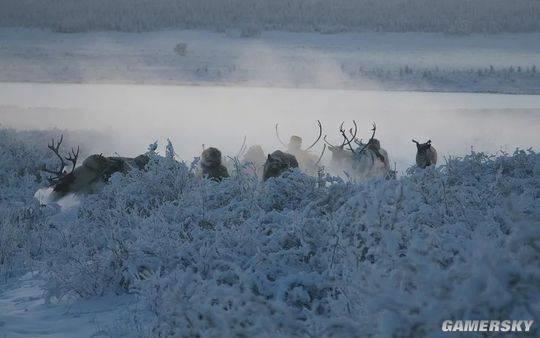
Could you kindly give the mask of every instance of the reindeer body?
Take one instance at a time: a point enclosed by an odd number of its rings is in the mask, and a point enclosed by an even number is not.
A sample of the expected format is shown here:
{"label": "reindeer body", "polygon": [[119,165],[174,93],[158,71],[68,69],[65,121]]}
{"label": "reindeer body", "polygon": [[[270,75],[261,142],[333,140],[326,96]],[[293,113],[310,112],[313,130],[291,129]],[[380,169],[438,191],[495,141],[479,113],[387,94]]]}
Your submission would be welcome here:
{"label": "reindeer body", "polygon": [[141,155],[135,158],[119,157],[107,157],[100,155],[89,155],[80,166],[75,168],[72,172],[66,174],[58,180],[58,182],[54,185],[53,190],[56,199],[60,198],[70,193],[93,193],[100,189],[111,176],[117,172],[126,172],[132,168],[143,169],[148,162],[149,158],[145,155]]}
{"label": "reindeer body", "polygon": [[272,154],[269,154],[265,163],[264,168],[263,179],[265,181],[271,177],[278,177],[284,172],[290,169],[294,168],[298,168],[298,162],[295,156],[291,154],[286,153],[279,150],[275,150]]}
{"label": "reindeer body", "polygon": [[[338,146],[333,145],[328,142],[325,135],[324,141],[329,145],[329,149],[332,153],[331,165],[333,169],[339,172],[343,171],[347,173],[351,176],[358,179],[363,179],[378,176],[386,176],[390,170],[388,154],[380,145],[379,139],[374,138],[377,126],[373,122],[372,135],[366,144],[356,139],[358,128],[355,120],[353,120],[354,130],[352,127],[349,131],[350,136],[347,136],[347,132],[343,126],[344,122],[340,125],[339,130],[343,138],[343,142]],[[358,146],[355,150],[353,147],[355,142]]]}
{"label": "reindeer body", "polygon": [[300,149],[296,151],[291,151],[287,152],[295,157],[301,170],[309,174],[315,174],[318,169],[318,157],[309,151]]}
{"label": "reindeer body", "polygon": [[[105,183],[113,173],[121,171],[125,172],[134,166],[142,170],[149,161],[148,155],[141,155],[135,158],[109,157],[105,157],[101,155],[92,155],[85,159],[80,167],[76,167],[79,154],[79,146],[76,150],[71,148],[71,152],[65,157],[60,154],[60,148],[63,141],[63,134],[56,143],[54,138],[48,147],[56,156],[60,161],[58,169],[54,170],[48,169],[45,165],[40,170],[55,175],[48,178],[54,191],[51,196],[55,201],[70,193],[88,193],[93,192]],[[72,163],[71,172],[66,172],[66,160]]]}
{"label": "reindeer body", "polygon": [[[321,122],[317,120],[318,130],[318,135],[315,140],[311,145],[304,149],[303,150],[302,145],[303,141],[301,137],[296,135],[292,135],[288,143],[283,142],[279,135],[278,128],[278,124],[275,125],[277,139],[285,148],[286,153],[294,156],[297,162],[300,169],[310,174],[314,174],[318,171],[319,167],[320,158],[313,154],[310,150],[319,142],[322,136],[323,131]],[[324,154],[325,147],[322,152],[320,157]]]}
{"label": "reindeer body", "polygon": [[416,162],[417,166],[421,168],[426,168],[427,166],[436,165],[437,161],[437,152],[435,148],[431,144],[431,140],[429,140],[425,143],[418,143],[417,141],[413,140],[417,147]]}
{"label": "reindeer body", "polygon": [[343,172],[348,172],[352,170],[353,153],[346,149],[342,146],[337,146],[329,145],[328,148],[331,153],[330,168],[335,173],[339,174]]}
{"label": "reindeer body", "polygon": [[353,161],[353,174],[358,178],[363,179],[381,176],[386,176],[390,169],[388,153],[382,148],[376,139],[373,140],[377,141],[373,145],[369,145],[362,150],[354,154]]}
{"label": "reindeer body", "polygon": [[202,152],[200,165],[202,176],[218,182],[225,178],[230,177],[227,169],[222,163],[222,159],[221,152],[217,148],[211,147],[206,149]]}
{"label": "reindeer body", "polygon": [[263,148],[259,145],[254,145],[249,147],[244,156],[242,160],[242,164],[250,164],[250,167],[246,170],[251,174],[255,174],[258,176],[262,176],[263,172],[263,168],[266,158]]}

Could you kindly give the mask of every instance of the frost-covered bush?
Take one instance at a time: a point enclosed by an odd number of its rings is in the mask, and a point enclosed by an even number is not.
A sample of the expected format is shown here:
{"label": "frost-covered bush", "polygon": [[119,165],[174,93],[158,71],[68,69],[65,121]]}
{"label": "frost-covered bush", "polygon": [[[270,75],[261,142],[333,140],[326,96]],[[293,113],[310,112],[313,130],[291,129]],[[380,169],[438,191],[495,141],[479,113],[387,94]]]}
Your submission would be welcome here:
{"label": "frost-covered bush", "polygon": [[[38,131],[17,131],[12,129],[0,128],[0,280],[22,273],[39,263],[36,259],[41,255],[48,231],[47,218],[60,211],[54,206],[42,207],[34,197],[34,193],[40,188],[48,185],[47,176],[39,169],[44,165],[50,168],[58,168],[57,158],[48,150],[47,145],[50,140],[64,134],[65,149],[74,144],[81,144],[92,133],[76,133],[58,130]],[[87,151],[83,144],[80,149],[83,157]]]}
{"label": "frost-covered bush", "polygon": [[316,178],[294,171],[262,183],[248,175],[234,175],[220,183],[196,177],[194,168],[169,157],[154,156],[145,171],[134,170],[125,175],[116,174],[101,192],[80,198],[79,206],[62,212],[46,209],[23,220],[22,224],[43,224],[40,265],[47,278],[50,297],[74,294],[84,297],[113,293],[136,293],[138,302],[118,327],[111,328],[112,336],[169,337],[309,337],[434,337],[440,335],[441,321],[451,319],[535,319],[540,311],[540,156],[532,151],[517,151],[511,155],[490,156],[475,152],[463,158],[452,158],[438,168],[412,169],[397,180],[378,179],[362,183],[354,183],[323,175]]}

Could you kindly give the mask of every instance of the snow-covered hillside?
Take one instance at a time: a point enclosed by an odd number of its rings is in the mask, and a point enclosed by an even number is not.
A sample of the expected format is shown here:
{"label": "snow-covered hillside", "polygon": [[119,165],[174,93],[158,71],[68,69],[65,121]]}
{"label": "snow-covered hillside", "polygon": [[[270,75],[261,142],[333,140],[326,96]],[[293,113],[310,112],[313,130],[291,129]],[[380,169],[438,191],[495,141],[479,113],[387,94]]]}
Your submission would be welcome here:
{"label": "snow-covered hillside", "polygon": [[[62,209],[54,205],[40,206],[32,195],[45,184],[37,169],[40,163],[54,160],[48,154],[45,143],[59,131],[21,132],[0,128],[0,278],[0,307],[30,279],[44,281],[28,287],[43,287],[50,305],[28,306],[28,317],[36,309],[53,313],[70,302],[116,302],[121,294],[126,311],[116,320],[93,323],[100,335],[135,337],[189,336],[216,337],[388,337],[442,337],[441,322],[447,319],[515,318],[536,320],[540,313],[540,156],[532,151],[520,151],[495,157],[480,153],[451,159],[436,168],[410,171],[396,180],[376,180],[357,184],[326,175],[312,177],[296,172],[262,183],[255,177],[235,174],[221,183],[196,178],[191,165],[155,155],[146,170],[117,176],[98,194],[80,197],[78,205]],[[21,311],[0,311],[0,336],[16,336],[10,317],[27,324]],[[52,332],[34,327],[25,328],[33,338]],[[26,276],[14,292],[7,288],[30,270],[35,277]],[[67,145],[80,143],[79,136],[66,133]]]}
{"label": "snow-covered hillside", "polygon": [[2,28],[0,32],[0,82],[66,82],[239,85],[295,87],[349,88],[366,89],[540,94],[540,33],[459,36],[429,33],[345,33],[328,35],[313,33],[264,32],[257,36],[243,37],[241,31],[231,30],[221,33],[197,31],[165,31],[141,33],[98,32],[67,34],[31,29],[16,29]]}

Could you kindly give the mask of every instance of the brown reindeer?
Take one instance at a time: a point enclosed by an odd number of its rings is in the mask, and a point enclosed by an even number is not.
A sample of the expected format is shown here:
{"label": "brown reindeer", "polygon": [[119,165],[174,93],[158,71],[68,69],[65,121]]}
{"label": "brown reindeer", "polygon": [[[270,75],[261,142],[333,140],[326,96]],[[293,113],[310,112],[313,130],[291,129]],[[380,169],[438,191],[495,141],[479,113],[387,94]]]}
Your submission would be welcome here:
{"label": "brown reindeer", "polygon": [[266,161],[264,166],[263,179],[265,181],[271,177],[278,177],[286,171],[290,169],[296,168],[299,166],[295,156],[291,154],[286,153],[279,150],[275,150],[272,154],[269,154]]}
{"label": "brown reindeer", "polygon": [[416,161],[417,166],[421,168],[425,168],[431,165],[436,165],[437,161],[437,152],[431,144],[431,140],[429,140],[425,143],[420,143],[413,139],[412,142],[416,144],[417,148]]}
{"label": "brown reindeer", "polygon": [[214,147],[210,147],[202,151],[200,167],[202,172],[202,176],[218,182],[225,178],[230,177],[227,169],[222,163],[222,155],[220,150]]}
{"label": "brown reindeer", "polygon": [[[111,175],[117,172],[126,172],[132,168],[144,169],[149,160],[148,156],[142,155],[135,158],[119,157],[107,157],[100,155],[91,155],[85,159],[79,167],[76,166],[79,155],[79,146],[76,151],[72,149],[68,156],[64,157],[60,154],[60,149],[63,139],[63,134],[56,143],[53,138],[52,143],[47,146],[60,160],[60,164],[57,170],[53,170],[49,169],[44,166],[41,170],[50,174],[55,175],[48,178],[53,189],[53,193],[52,197],[56,200],[70,193],[90,193],[94,192],[98,189],[109,179]],[[69,172],[65,170],[66,164],[65,160],[72,163],[71,169]]]}

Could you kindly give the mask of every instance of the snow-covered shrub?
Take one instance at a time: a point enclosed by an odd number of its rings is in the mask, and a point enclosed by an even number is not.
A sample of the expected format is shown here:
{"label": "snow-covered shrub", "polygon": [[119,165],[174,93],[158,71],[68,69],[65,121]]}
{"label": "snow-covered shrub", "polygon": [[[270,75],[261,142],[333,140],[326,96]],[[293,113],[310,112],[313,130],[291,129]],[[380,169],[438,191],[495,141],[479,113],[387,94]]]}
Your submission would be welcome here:
{"label": "snow-covered shrub", "polygon": [[138,302],[124,320],[125,326],[110,328],[113,336],[141,337],[184,336],[315,337],[434,337],[439,335],[442,320],[500,318],[535,319],[540,311],[540,154],[520,150],[510,155],[490,156],[480,153],[450,159],[443,165],[422,170],[412,169],[397,180],[378,179],[357,184],[321,174],[317,179],[295,171],[263,183],[248,175],[234,175],[220,183],[196,177],[194,168],[169,157],[153,156],[146,170],[114,175],[101,192],[81,197],[79,206],[59,213],[53,208],[34,210],[25,217],[10,217],[9,224],[24,227],[32,234],[37,226],[41,235],[39,265],[47,278],[50,296],[73,294],[88,297],[110,293],[136,293]]}
{"label": "snow-covered shrub", "polygon": [[47,147],[51,139],[57,139],[61,134],[65,135],[63,148],[66,152],[71,145],[81,144],[81,157],[89,153],[86,144],[89,139],[95,138],[95,134],[91,132],[71,132],[54,129],[43,131],[17,131],[12,129],[0,128],[0,280],[37,268],[41,261],[41,256],[50,232],[48,219],[60,211],[57,206],[40,206],[34,195],[38,189],[48,186],[47,175],[40,170],[45,164],[48,168],[58,168],[58,160]]}

